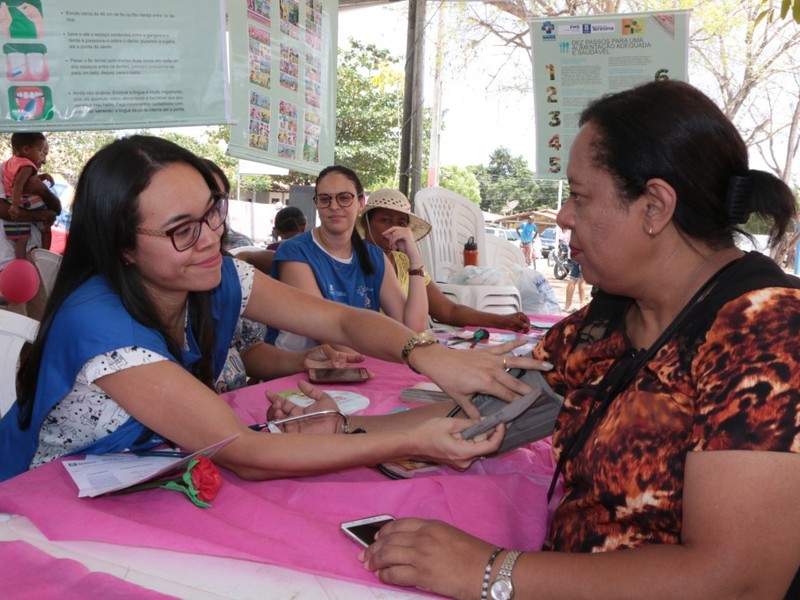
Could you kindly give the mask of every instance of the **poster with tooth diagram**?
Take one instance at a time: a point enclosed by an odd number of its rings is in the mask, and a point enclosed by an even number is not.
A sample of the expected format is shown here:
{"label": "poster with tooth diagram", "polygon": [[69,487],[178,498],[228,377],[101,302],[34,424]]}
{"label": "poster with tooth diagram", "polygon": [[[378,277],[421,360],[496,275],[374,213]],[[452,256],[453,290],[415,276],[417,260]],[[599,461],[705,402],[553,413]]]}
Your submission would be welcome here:
{"label": "poster with tooth diagram", "polygon": [[572,141],[577,133],[580,113],[590,101],[607,93],[621,91],[649,81],[664,79],[688,80],[688,43],[690,10],[662,11],[663,12],[534,19],[530,23],[533,58],[534,107],[536,122],[536,175],[544,179],[566,179],[567,160]]}
{"label": "poster with tooth diagram", "polygon": [[231,127],[228,153],[232,156],[312,174],[333,163],[335,134],[336,37],[337,3],[333,0],[243,0],[228,5],[233,123]]}
{"label": "poster with tooth diagram", "polygon": [[162,126],[210,125],[229,121],[230,115],[227,79],[224,3],[220,0],[138,0],[132,3],[101,0],[4,0],[0,5],[0,40],[5,68],[0,93],[0,126],[6,131],[150,128]]}

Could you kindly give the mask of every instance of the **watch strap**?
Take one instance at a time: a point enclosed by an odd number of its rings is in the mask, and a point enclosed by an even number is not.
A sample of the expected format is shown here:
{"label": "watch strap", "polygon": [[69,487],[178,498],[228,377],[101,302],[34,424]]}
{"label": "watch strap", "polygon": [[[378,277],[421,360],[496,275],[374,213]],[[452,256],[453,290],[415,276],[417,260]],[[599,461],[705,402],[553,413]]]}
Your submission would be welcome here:
{"label": "watch strap", "polygon": [[426,274],[424,269],[424,265],[416,269],[409,269],[408,274],[410,276],[420,276],[425,277]]}
{"label": "watch strap", "polygon": [[[401,352],[401,357],[404,364],[416,373],[420,373],[409,361],[409,354],[416,348],[422,346],[429,346],[439,342],[431,334],[415,334],[408,339]],[[422,337],[420,336],[431,336],[429,337]]]}
{"label": "watch strap", "polygon": [[513,568],[518,558],[524,552],[514,550],[516,551],[510,551],[505,557],[502,563],[498,574],[492,582],[491,587],[493,588],[497,582],[506,582],[510,594],[507,596],[507,600],[511,600],[514,596],[513,581],[511,577]]}

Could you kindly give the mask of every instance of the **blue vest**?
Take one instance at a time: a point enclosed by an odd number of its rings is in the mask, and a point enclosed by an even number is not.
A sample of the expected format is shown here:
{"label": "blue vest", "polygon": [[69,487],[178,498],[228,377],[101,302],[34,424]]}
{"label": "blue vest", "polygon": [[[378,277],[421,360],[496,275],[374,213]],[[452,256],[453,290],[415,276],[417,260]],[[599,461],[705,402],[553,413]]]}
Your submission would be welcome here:
{"label": "blue vest", "polygon": [[[27,470],[36,452],[41,425],[54,406],[69,393],[82,367],[93,357],[124,347],[145,348],[189,369],[200,357],[199,347],[190,330],[186,332],[189,350],[183,350],[180,362],[171,356],[163,335],[133,319],[122,304],[121,300],[103,277],[96,275],[87,280],[72,293],[58,310],[47,335],[35,395],[31,425],[22,431],[18,423],[19,406],[16,402],[0,421],[0,482]],[[224,258],[221,284],[212,291],[212,314],[216,335],[212,365],[215,379],[223,367],[240,312],[242,299],[240,282],[232,259]],[[135,442],[146,432],[146,427],[132,417],[112,433],[78,450],[72,454],[116,452],[151,447],[164,441],[156,435],[137,446]]]}
{"label": "blue vest", "polygon": [[[272,276],[278,280],[278,263],[283,262],[298,262],[307,264],[311,268],[321,294],[326,299],[359,308],[364,308],[375,311],[380,311],[380,293],[385,271],[385,259],[382,250],[376,245],[369,243],[364,244],[374,267],[372,275],[366,275],[360,265],[357,255],[353,253],[352,261],[348,264],[337,261],[324,251],[314,242],[311,230],[282,242],[274,256],[272,264]],[[267,343],[274,343],[279,332],[276,328],[269,327],[266,339]]]}

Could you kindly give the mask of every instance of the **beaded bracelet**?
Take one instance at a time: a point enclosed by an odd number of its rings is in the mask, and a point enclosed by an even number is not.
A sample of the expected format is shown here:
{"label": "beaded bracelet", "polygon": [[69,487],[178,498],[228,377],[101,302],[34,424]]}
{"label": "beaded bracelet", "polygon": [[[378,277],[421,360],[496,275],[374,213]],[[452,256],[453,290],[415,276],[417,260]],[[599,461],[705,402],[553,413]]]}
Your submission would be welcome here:
{"label": "beaded bracelet", "polygon": [[492,569],[493,564],[496,558],[505,549],[501,547],[497,547],[492,553],[485,568],[481,591],[481,600],[487,600],[488,596],[488,592]]}

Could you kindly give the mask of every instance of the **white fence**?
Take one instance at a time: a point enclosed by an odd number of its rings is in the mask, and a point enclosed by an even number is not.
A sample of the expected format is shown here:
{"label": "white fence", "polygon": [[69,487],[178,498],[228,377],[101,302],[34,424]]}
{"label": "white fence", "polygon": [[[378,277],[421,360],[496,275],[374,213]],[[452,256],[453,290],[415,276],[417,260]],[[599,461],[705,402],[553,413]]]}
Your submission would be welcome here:
{"label": "white fence", "polygon": [[243,201],[232,200],[229,202],[228,223],[230,228],[251,238],[256,245],[272,241],[272,231],[275,214],[284,205],[280,204],[269,204],[255,203]]}

